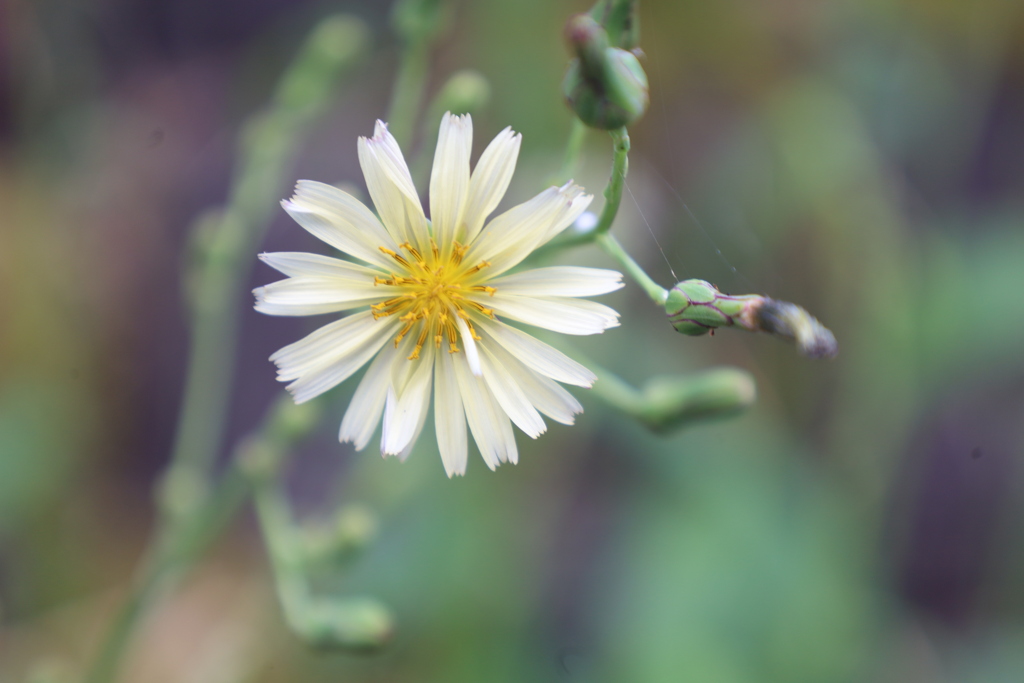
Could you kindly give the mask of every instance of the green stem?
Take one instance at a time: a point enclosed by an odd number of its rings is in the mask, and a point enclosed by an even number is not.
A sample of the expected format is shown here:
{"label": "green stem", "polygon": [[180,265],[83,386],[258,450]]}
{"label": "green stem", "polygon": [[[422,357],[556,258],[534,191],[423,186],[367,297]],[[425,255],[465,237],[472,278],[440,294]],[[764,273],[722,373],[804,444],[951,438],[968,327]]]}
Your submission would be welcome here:
{"label": "green stem", "polygon": [[236,469],[232,468],[213,491],[204,505],[190,517],[187,525],[181,524],[174,528],[163,528],[152,542],[140,564],[133,586],[125,602],[120,608],[86,677],[87,683],[114,681],[121,658],[129,645],[138,624],[151,607],[177,583],[178,579],[224,529],[245,500],[247,489],[247,482]]}
{"label": "green stem", "polygon": [[[628,171],[628,155],[630,148],[630,140],[627,131],[624,127],[610,132],[613,142],[613,164],[608,184],[604,192],[605,202],[597,222],[593,228],[585,232],[575,232],[569,231],[536,251],[534,255],[542,255],[568,247],[579,246],[593,242],[600,235],[607,233],[612,226],[619,210],[626,176]],[[574,156],[578,158],[579,150],[575,148],[582,145],[582,133],[578,145],[572,141],[581,129],[585,134],[585,126],[577,120],[571,132],[566,151],[566,163],[571,162]]]}
{"label": "green stem", "polygon": [[593,394],[612,407],[642,423],[654,432],[665,433],[688,425],[735,415],[749,408],[756,399],[756,386],[752,376],[744,370],[730,367],[720,367],[685,376],[671,375],[657,376],[647,381],[642,388],[636,388],[573,349],[573,356],[593,371],[599,379],[592,386]]}
{"label": "green stem", "polygon": [[562,166],[552,182],[558,185],[564,184],[574,176],[578,168],[582,154],[583,144],[586,137],[587,127],[580,119],[574,118],[566,145]]}
{"label": "green stem", "polygon": [[342,598],[331,595],[315,596],[306,572],[317,555],[312,552],[307,538],[298,533],[291,510],[279,480],[280,463],[286,458],[287,443],[267,443],[251,451],[253,464],[246,469],[253,485],[253,497],[258,519],[266,544],[274,581],[285,619],[291,630],[308,644],[316,647],[349,650],[365,650],[380,647],[389,640],[393,632],[393,619],[388,609],[372,598]]}
{"label": "green stem", "polygon": [[668,291],[656,283],[636,262],[625,250],[612,234],[599,234],[595,239],[606,253],[616,259],[627,273],[638,283],[653,302],[659,306],[664,306],[668,295]]}
{"label": "green stem", "polygon": [[422,102],[428,70],[428,60],[430,52],[431,41],[429,36],[414,39],[403,51],[397,76],[393,87],[390,106],[387,115],[388,129],[402,148],[407,149],[411,141],[415,120]]}
{"label": "green stem", "polygon": [[402,148],[408,149],[422,101],[429,67],[429,57],[433,43],[443,30],[445,22],[445,0],[399,0],[392,6],[392,25],[403,44],[398,71],[393,88],[387,118],[390,131]]}
{"label": "green stem", "polygon": [[240,475],[229,473],[216,488],[211,487],[212,465],[223,439],[223,426],[233,373],[234,347],[240,312],[237,305],[255,252],[277,199],[285,190],[284,174],[298,150],[299,139],[326,108],[341,74],[360,54],[367,43],[365,27],[358,21],[340,15],[321,21],[279,83],[269,112],[255,117],[243,128],[241,158],[226,209],[217,218],[204,217],[198,230],[200,263],[193,269],[191,295],[193,332],[185,392],[170,463],[160,485],[158,525],[138,570],[132,590],[116,617],[84,679],[88,683],[112,682],[137,626],[154,602],[167,592],[228,522],[244,500],[247,487]]}
{"label": "green stem", "polygon": [[607,233],[611,228],[617,214],[621,201],[623,188],[628,170],[628,155],[630,148],[630,139],[627,131],[625,127],[610,132],[614,146],[613,166],[610,179],[604,193],[605,203],[593,233],[597,235]]}

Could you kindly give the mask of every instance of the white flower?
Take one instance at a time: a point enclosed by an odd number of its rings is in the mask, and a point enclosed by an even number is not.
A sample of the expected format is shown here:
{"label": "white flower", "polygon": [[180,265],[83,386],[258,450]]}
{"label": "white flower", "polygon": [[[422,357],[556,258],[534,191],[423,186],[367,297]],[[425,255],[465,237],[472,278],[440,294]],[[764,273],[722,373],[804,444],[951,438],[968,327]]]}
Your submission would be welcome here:
{"label": "white flower", "polygon": [[506,191],[516,163],[521,136],[506,128],[489,144],[470,173],[471,117],[446,114],[441,124],[430,184],[430,221],[426,217],[397,141],[378,120],[373,139],[359,138],[359,160],[379,219],[355,198],[330,185],[303,180],[283,207],[304,229],[358,262],[305,253],[267,253],[260,258],[289,278],[254,290],[257,310],[267,314],[297,316],[360,310],[325,326],[270,356],[297,402],[302,403],[334,387],[370,362],[340,426],[340,440],[364,449],[383,413],[382,454],[406,457],[424,425],[433,390],[435,431],[447,475],[464,474],[467,461],[467,423],[488,467],[519,458],[510,421],[534,439],[546,430],[541,414],[570,425],[583,408],[558,382],[589,387],[596,375],[557,350],[505,322],[503,318],[568,334],[595,334],[618,325],[618,314],[606,306],[576,298],[612,292],[622,286],[621,275],[615,271],[576,267],[547,267],[506,274],[530,254],[575,221],[593,199],[574,183],[551,188],[487,222]]}

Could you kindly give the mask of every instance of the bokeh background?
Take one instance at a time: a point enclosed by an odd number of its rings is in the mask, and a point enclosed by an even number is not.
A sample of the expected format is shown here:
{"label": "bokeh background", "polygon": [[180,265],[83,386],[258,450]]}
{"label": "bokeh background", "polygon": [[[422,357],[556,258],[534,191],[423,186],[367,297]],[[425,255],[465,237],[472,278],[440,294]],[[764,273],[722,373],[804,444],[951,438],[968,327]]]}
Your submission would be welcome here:
{"label": "bokeh background", "polygon": [[[390,646],[371,656],[312,652],[283,627],[259,533],[246,512],[176,592],[161,603],[138,635],[121,680],[136,682],[418,681],[1011,682],[1024,680],[1024,39],[1024,4],[999,0],[771,0],[642,0],[642,40],[652,108],[634,128],[628,192],[614,232],[658,281],[700,276],[733,293],[760,292],[801,303],[835,331],[842,351],[834,361],[808,361],[780,341],[729,331],[698,340],[677,335],[633,283],[605,300],[622,312],[622,327],[571,345],[632,383],[724,364],[748,369],[758,380],[759,402],[743,416],[658,437],[580,389],[586,411],[572,428],[555,425],[536,443],[520,437],[521,464],[491,473],[474,454],[466,478],[448,481],[428,432],[406,464],[337,444],[334,435],[354,381],[324,398],[325,419],[289,468],[290,493],[303,517],[326,516],[342,502],[362,502],[379,515],[379,537],[331,590],[376,596],[393,609],[399,627]],[[226,200],[241,122],[265,104],[279,75],[309,30],[328,13],[348,11],[369,23],[374,40],[321,121],[307,132],[290,177],[362,185],[354,145],[386,111],[398,57],[385,3],[279,0],[5,0],[0,9],[0,681],[75,680],[124,595],[154,518],[152,492],[170,451],[188,358],[182,274],[192,220]],[[558,88],[568,57],[560,29],[583,1],[455,2],[447,30],[430,58],[429,97],[456,69],[475,68],[491,83],[491,102],[474,119],[478,150],[506,124],[524,133],[523,151],[507,203],[531,197],[558,168],[571,120]],[[267,356],[323,320],[261,318],[244,296],[237,377],[225,447],[255,426],[280,390]],[[591,132],[577,179],[597,193],[611,165],[609,140]],[[277,210],[262,249],[322,249]],[[558,260],[611,267],[603,253],[585,246]],[[276,279],[253,255],[252,287]]]}

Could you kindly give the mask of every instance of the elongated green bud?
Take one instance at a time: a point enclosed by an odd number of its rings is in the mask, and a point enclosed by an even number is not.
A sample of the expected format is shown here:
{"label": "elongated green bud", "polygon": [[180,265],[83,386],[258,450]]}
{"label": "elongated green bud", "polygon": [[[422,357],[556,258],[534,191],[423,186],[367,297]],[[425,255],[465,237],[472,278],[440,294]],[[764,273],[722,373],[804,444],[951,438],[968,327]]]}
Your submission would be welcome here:
{"label": "elongated green bud", "polygon": [[649,103],[648,80],[636,56],[630,52],[610,45],[608,35],[599,23],[588,14],[572,17],[566,27],[566,37],[577,56],[570,64],[563,83],[563,93],[570,107],[583,122],[591,127],[606,130],[615,130],[631,123],[643,115]]}
{"label": "elongated green bud", "polygon": [[728,417],[741,413],[752,405],[756,398],[756,384],[748,372],[736,368],[722,367],[687,377],[663,376],[655,377],[648,381],[641,391],[643,399],[640,409],[634,414],[653,431],[663,433],[697,422]]}
{"label": "elongated green bud", "polygon": [[394,622],[389,610],[376,600],[368,598],[320,598],[304,607],[301,613],[289,615],[290,626],[308,643],[317,649],[371,650],[381,647],[389,641],[394,631]]}
{"label": "elongated green bud", "polygon": [[677,331],[692,336],[704,335],[720,327],[738,327],[753,332],[765,332],[794,341],[802,354],[812,358],[832,358],[838,353],[838,345],[833,334],[803,308],[795,304],[759,295],[726,295],[706,281],[692,279],[677,283],[669,292],[664,306],[670,322]]}

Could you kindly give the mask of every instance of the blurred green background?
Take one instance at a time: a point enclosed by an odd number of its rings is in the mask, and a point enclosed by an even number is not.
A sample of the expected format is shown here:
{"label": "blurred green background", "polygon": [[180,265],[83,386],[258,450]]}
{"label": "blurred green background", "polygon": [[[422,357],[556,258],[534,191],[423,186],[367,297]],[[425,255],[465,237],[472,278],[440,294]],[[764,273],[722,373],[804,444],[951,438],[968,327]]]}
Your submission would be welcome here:
{"label": "blurred green background", "polygon": [[[761,292],[802,304],[837,333],[841,354],[833,361],[808,361],[779,341],[727,330],[698,340],[676,334],[634,284],[604,300],[622,313],[622,327],[571,345],[632,382],[729,363],[757,377],[759,402],[741,417],[658,437],[579,389],[586,411],[572,428],[555,425],[536,443],[519,435],[521,463],[490,473],[474,455],[466,478],[448,481],[428,433],[405,464],[335,443],[337,425],[355,383],[348,382],[325,398],[325,420],[289,468],[291,495],[303,516],[327,515],[341,502],[362,502],[379,514],[379,538],[330,590],[375,596],[393,608],[399,626],[393,643],[374,656],[311,652],[284,629],[261,541],[248,513],[144,626],[123,671],[123,682],[431,681],[855,682],[1015,682],[1024,680],[1024,52],[1024,4],[1002,0],[770,0],[642,0],[642,40],[652,108],[634,128],[628,191],[614,233],[661,284],[698,276],[734,293]],[[71,680],[88,660],[126,589],[153,520],[152,488],[170,453],[188,344],[181,277],[191,221],[225,200],[240,123],[263,104],[306,33],[327,13],[349,11],[372,27],[373,43],[285,175],[362,186],[354,142],[385,114],[398,59],[386,4],[274,0],[5,0],[0,9],[0,681]],[[531,197],[558,168],[572,119],[558,88],[569,57],[560,30],[584,1],[455,2],[445,35],[432,53],[428,97],[457,69],[477,68],[491,83],[491,104],[474,118],[477,152],[506,124],[524,133],[522,153],[506,205]],[[279,390],[267,355],[324,320],[261,318],[246,299],[228,444],[253,428]],[[611,151],[608,137],[591,131],[577,179],[597,195],[607,179]],[[262,249],[322,250],[278,210]],[[589,246],[558,256],[560,261],[614,267],[604,253]],[[253,255],[252,287],[276,279]]]}

